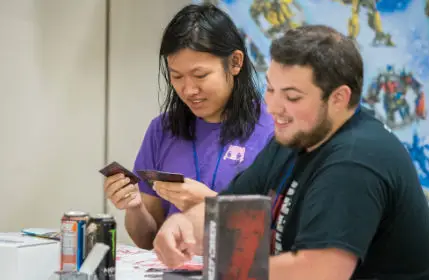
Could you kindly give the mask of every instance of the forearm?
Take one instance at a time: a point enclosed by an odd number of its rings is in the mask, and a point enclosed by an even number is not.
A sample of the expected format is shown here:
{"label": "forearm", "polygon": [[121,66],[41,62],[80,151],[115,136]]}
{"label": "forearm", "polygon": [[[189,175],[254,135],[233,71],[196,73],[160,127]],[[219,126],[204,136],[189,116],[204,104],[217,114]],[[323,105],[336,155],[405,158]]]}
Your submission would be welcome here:
{"label": "forearm", "polygon": [[289,252],[274,256],[270,257],[269,262],[269,280],[280,280],[286,278],[292,280],[310,279],[319,280],[340,280],[336,277],[332,278],[333,275],[330,275],[331,278],[326,278],[326,271],[324,270],[320,271],[318,265],[312,262],[301,253],[296,254]]}
{"label": "forearm", "polygon": [[155,220],[142,203],[140,207],[131,208],[126,210],[125,217],[125,227],[128,233],[133,241],[138,247],[149,250],[153,249],[153,244],[152,244],[158,230],[157,224]]}
{"label": "forearm", "polygon": [[189,211],[184,212],[184,214],[191,222],[193,226],[194,231],[194,235],[196,243],[197,254],[202,255],[203,247],[204,226],[205,208],[205,202],[196,205],[188,210]]}
{"label": "forearm", "polygon": [[[269,270],[270,280],[276,280],[283,279],[287,275],[287,279],[299,279],[295,277],[299,276],[301,275],[296,275],[297,266],[301,262],[298,262],[295,256],[290,253],[287,253],[276,256],[270,257],[269,262]],[[298,269],[299,272],[303,270]]]}
{"label": "forearm", "polygon": [[319,280],[346,280],[350,278],[355,268],[358,259],[351,254],[337,249],[309,249],[292,253],[290,252],[270,257],[269,262],[269,280],[278,280],[286,278],[292,280],[310,279]]}

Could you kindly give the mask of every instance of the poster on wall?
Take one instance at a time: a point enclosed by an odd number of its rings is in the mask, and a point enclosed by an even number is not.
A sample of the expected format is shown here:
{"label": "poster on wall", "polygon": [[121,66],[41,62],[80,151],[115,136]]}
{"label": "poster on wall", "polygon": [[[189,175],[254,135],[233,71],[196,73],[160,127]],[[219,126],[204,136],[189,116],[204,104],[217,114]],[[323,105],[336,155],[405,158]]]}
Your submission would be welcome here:
{"label": "poster on wall", "polygon": [[194,3],[210,2],[225,10],[229,15],[234,14],[233,19],[245,39],[248,51],[262,81],[269,62],[269,48],[271,40],[283,33],[286,29],[308,24],[323,24],[331,26],[356,40],[360,48],[364,61],[364,86],[362,100],[362,105],[369,109],[396,134],[409,152],[415,164],[424,191],[429,201],[429,117],[427,116],[429,84],[429,0],[217,0],[211,1],[193,0]]}

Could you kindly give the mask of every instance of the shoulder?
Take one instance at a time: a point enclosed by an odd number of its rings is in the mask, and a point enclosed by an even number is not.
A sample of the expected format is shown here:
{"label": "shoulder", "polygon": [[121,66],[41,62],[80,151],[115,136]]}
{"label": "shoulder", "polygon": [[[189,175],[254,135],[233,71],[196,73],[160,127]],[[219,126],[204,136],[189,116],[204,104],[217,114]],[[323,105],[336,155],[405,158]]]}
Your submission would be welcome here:
{"label": "shoulder", "polygon": [[405,148],[396,136],[382,123],[368,115],[363,114],[351,120],[327,143],[326,150],[338,159],[356,161],[363,164],[368,163],[376,163],[385,164],[389,167],[393,160],[399,160],[406,161],[409,157]]}
{"label": "shoulder", "polygon": [[146,129],[144,133],[143,139],[141,143],[140,151],[144,150],[145,153],[149,153],[156,152],[165,142],[164,140],[172,138],[171,132],[164,128],[162,114],[152,119]]}
{"label": "shoulder", "polygon": [[165,129],[163,122],[162,114],[152,119],[149,124],[146,130],[137,155],[136,159],[136,163],[140,168],[143,163],[152,168],[158,168],[162,158],[165,156],[165,152],[171,150],[171,148],[176,146],[179,141],[177,141],[178,139],[173,136],[169,130]]}
{"label": "shoulder", "polygon": [[163,131],[164,126],[163,123],[163,118],[164,114],[160,114],[151,120],[149,125],[148,130],[157,131]]}
{"label": "shoulder", "polygon": [[361,170],[355,166],[359,166],[368,171],[374,174],[381,180],[385,181],[390,186],[396,186],[402,182],[409,181],[414,183],[414,177],[416,177],[415,168],[406,149],[396,136],[380,122],[368,115],[363,114],[355,117],[341,129],[334,137],[321,147],[316,156],[317,159],[315,168],[319,169],[326,168],[333,165],[343,164],[345,168],[350,167],[354,170]]}
{"label": "shoulder", "polygon": [[162,138],[170,136],[172,134],[165,127],[163,118],[165,114],[160,114],[151,120],[148,127],[146,131],[146,136],[148,136],[152,138]]}

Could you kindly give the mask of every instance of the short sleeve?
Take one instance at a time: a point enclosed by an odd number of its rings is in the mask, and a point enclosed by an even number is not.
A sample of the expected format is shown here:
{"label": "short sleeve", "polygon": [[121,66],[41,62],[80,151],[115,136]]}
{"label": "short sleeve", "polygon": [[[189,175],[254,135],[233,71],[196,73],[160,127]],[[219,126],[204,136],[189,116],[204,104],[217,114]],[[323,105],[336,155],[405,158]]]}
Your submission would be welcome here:
{"label": "short sleeve", "polygon": [[[134,165],[134,173],[137,174],[137,170],[157,170],[157,164],[156,155],[158,154],[160,141],[162,136],[162,130],[160,124],[161,119],[156,117],[151,123],[148,128],[146,132],[141,146],[136,157]],[[145,181],[141,180],[139,183],[139,187],[140,191],[158,197],[156,193],[149,184]]]}
{"label": "short sleeve", "polygon": [[380,177],[368,169],[355,163],[343,163],[332,165],[322,170],[310,185],[304,198],[299,219],[299,226],[293,250],[312,249],[339,248],[352,253],[363,261],[383,215],[387,199],[387,189]]}

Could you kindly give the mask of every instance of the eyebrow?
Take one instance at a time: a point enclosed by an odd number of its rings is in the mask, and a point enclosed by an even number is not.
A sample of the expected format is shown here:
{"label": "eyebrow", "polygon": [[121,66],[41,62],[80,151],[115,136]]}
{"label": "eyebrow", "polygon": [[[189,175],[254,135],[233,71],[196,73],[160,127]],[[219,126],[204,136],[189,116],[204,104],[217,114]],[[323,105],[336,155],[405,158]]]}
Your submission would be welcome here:
{"label": "eyebrow", "polygon": [[[201,70],[203,70],[204,72],[205,68],[198,66],[191,70],[191,72],[195,72]],[[174,72],[180,74],[180,72],[170,67],[168,67],[168,68],[170,72]]]}
{"label": "eyebrow", "polygon": [[[285,87],[280,89],[280,91],[295,91],[303,94],[307,94],[298,88],[291,86],[288,87]],[[266,76],[267,83],[270,84],[268,77]]]}

